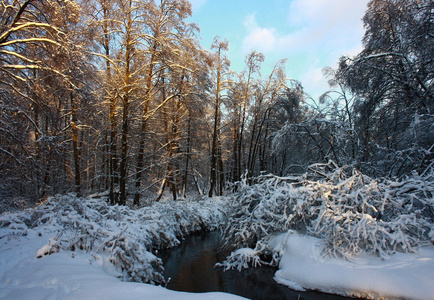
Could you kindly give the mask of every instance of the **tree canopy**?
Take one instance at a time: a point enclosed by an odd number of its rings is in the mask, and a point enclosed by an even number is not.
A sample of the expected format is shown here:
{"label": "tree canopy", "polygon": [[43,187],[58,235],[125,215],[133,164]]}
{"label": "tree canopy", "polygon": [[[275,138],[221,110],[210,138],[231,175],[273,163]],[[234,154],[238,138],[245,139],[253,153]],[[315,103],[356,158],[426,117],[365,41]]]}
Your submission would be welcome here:
{"label": "tree canopy", "polygon": [[354,57],[342,57],[336,70],[328,68],[324,71],[330,80],[330,90],[317,101],[305,94],[301,83],[285,75],[284,61],[278,62],[269,74],[261,74],[262,54],[254,50],[246,56],[244,71],[238,74],[232,71],[226,53],[230,47],[225,39],[216,37],[210,51],[203,49],[198,40],[198,26],[187,21],[192,12],[191,4],[185,0],[140,1],[136,0],[15,0],[1,0],[0,15],[0,182],[1,197],[26,197],[34,200],[58,193],[74,192],[78,194],[100,193],[108,195],[111,203],[126,204],[129,199],[137,205],[167,197],[176,199],[189,193],[221,195],[236,188],[233,184],[245,178],[250,182],[262,173],[282,175],[305,172],[310,164],[333,162],[340,166],[353,165],[373,176],[401,176],[414,172],[422,173],[433,165],[434,125],[433,2],[426,0],[371,0],[364,18],[365,32],[362,51]]}

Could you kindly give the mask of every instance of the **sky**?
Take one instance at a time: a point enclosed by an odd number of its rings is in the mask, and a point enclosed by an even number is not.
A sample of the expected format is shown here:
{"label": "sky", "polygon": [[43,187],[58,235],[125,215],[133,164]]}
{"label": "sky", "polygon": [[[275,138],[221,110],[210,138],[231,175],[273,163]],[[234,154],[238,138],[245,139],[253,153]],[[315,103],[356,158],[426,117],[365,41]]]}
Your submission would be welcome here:
{"label": "sky", "polygon": [[209,50],[215,35],[229,41],[229,48],[228,57],[231,61],[231,69],[237,72],[243,71],[245,56],[253,50],[263,53],[266,59],[263,65],[262,75],[267,76],[275,64],[282,59],[287,59],[286,70],[288,78],[300,80],[306,92],[316,99],[329,89],[326,78],[322,74],[322,69],[327,66],[336,67],[339,57],[343,55],[354,56],[362,50],[362,40],[364,32],[362,18],[367,7],[368,0],[189,0],[193,5],[193,16],[188,21],[200,25],[201,46]]}

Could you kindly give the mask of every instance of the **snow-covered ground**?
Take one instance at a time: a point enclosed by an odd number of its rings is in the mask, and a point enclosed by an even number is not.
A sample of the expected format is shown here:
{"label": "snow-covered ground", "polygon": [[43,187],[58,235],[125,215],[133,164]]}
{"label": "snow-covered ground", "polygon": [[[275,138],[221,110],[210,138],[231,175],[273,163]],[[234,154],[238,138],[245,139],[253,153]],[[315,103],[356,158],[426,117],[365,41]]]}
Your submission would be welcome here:
{"label": "snow-covered ground", "polygon": [[434,172],[432,168],[419,175],[415,172],[403,178],[372,178],[351,167],[338,168],[332,161],[327,164],[317,164],[310,167],[310,171],[300,176],[279,177],[272,175],[265,175],[255,179],[256,184],[250,185],[242,182],[231,204],[233,208],[229,213],[224,237],[236,248],[222,265],[226,269],[240,269],[263,264],[278,266],[280,270],[275,275],[276,281],[297,290],[312,289],[342,295],[375,298],[434,299]]}
{"label": "snow-covered ground", "polygon": [[[228,205],[227,200],[216,198],[199,201],[184,201],[157,203],[151,207],[133,209],[123,206],[110,206],[102,199],[85,199],[67,195],[54,197],[39,207],[0,215],[0,299],[238,299],[234,295],[219,293],[193,294],[170,291],[160,286],[145,283],[164,283],[161,273],[163,264],[154,251],[179,244],[182,238],[197,230],[215,230],[224,223]],[[258,225],[264,233],[255,248],[241,247],[222,265],[226,268],[243,268],[264,263],[261,254],[271,250],[273,258],[271,264],[278,265],[280,270],[274,275],[276,281],[293,289],[300,290],[310,289],[350,296],[389,299],[434,299],[434,248],[432,244],[433,232],[428,212],[418,209],[428,217],[421,216],[419,224],[425,228],[422,232],[426,238],[415,249],[416,253],[403,253],[402,248],[390,248],[386,255],[379,255],[373,251],[360,251],[355,255],[332,255],[328,250],[331,244],[327,237],[312,237],[308,229],[305,235],[286,229],[273,232],[278,222],[265,216],[271,216],[280,221],[287,213],[286,209],[269,213],[283,205],[284,197],[276,198],[277,193],[273,191],[272,205],[268,205],[269,198],[248,195],[257,207],[262,206],[261,214],[254,209],[251,213],[246,209],[248,220],[235,234],[244,235],[257,232]],[[371,227],[364,226],[378,230],[385,224],[371,217]],[[431,186],[426,195],[425,204],[432,208],[432,190]],[[335,218],[337,224],[343,226],[351,222]],[[371,216],[365,212],[358,220],[362,222]],[[247,202],[246,208],[254,206]],[[377,241],[374,236],[369,241]],[[238,198],[234,201],[245,200]]]}
{"label": "snow-covered ground", "polygon": [[62,251],[38,258],[36,256],[37,251],[47,243],[47,235],[39,236],[39,233],[33,230],[28,230],[27,236],[11,236],[2,238],[0,246],[0,299],[46,300],[51,299],[111,299],[115,300],[126,299],[243,299],[234,295],[222,293],[212,293],[196,294],[171,291],[162,287],[148,284],[123,281],[115,276],[122,276],[109,261],[107,256],[101,255],[95,256],[84,251]]}
{"label": "snow-covered ground", "polygon": [[41,235],[35,231],[29,230],[27,236],[11,236],[2,238],[0,246],[0,299],[39,299],[43,300],[50,299],[181,299],[242,299],[233,295],[221,293],[191,294],[171,291],[159,286],[141,283],[121,281],[116,275],[121,276],[110,262],[106,256],[95,256],[84,251],[62,251],[38,258],[36,256],[37,251],[47,243],[47,236]]}
{"label": "snow-covered ground", "polygon": [[[107,256],[95,255],[82,251],[62,251],[38,258],[35,253],[47,243],[47,237],[34,230],[28,230],[27,236],[11,236],[2,238],[0,246],[0,299],[241,299],[240,297],[223,293],[214,293],[196,294],[170,291],[162,287],[148,284],[121,281],[117,276],[122,276],[109,261]],[[280,269],[275,276],[276,281],[295,290],[314,289],[346,295],[369,297],[384,296],[391,298],[434,299],[434,246],[421,248],[417,254],[397,254],[384,262],[375,257],[358,257],[352,262],[329,258],[325,258],[321,255],[324,246],[321,240],[295,233],[280,235],[271,241],[276,251],[281,251],[283,255],[280,264]]]}
{"label": "snow-covered ground", "polygon": [[171,291],[159,286],[147,284],[142,282],[164,282],[161,275],[162,261],[155,255],[153,250],[177,245],[183,237],[195,231],[203,229],[211,230],[218,227],[224,216],[224,203],[217,198],[207,201],[185,201],[158,203],[150,207],[136,209],[120,206],[110,206],[102,199],[85,199],[67,195],[52,198],[44,204],[36,208],[13,213],[5,213],[0,216],[0,299],[167,299],[240,299],[233,295],[221,293],[191,294]]}
{"label": "snow-covered ground", "polygon": [[421,299],[425,300],[434,299],[434,246],[421,247],[417,253],[397,253],[391,256],[386,260],[367,254],[355,257],[351,261],[330,257],[324,257],[324,250],[325,244],[323,240],[316,238],[302,235],[290,230],[287,234],[279,235],[270,241],[275,250],[282,253],[279,269],[275,275],[275,280],[279,283],[300,291],[311,289],[348,296],[360,297],[374,299]]}

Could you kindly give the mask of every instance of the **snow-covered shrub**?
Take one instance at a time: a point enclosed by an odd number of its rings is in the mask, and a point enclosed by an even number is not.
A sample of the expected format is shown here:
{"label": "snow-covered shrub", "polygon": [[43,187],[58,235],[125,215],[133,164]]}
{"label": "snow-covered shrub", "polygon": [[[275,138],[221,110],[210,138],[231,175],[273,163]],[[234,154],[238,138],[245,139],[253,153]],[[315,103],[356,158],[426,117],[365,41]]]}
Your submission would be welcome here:
{"label": "snow-covered shrub", "polygon": [[91,252],[95,258],[107,257],[110,262],[120,271],[124,274],[124,280],[140,282],[157,283],[163,283],[164,279],[161,274],[162,268],[162,261],[152,253],[157,249],[166,248],[178,245],[185,236],[200,230],[214,230],[221,226],[225,213],[224,200],[213,199],[206,201],[184,201],[157,203],[151,207],[145,207],[136,210],[123,206],[111,206],[103,199],[79,198],[69,195],[65,195],[51,198],[41,206],[18,213],[5,213],[0,216],[0,227],[7,228],[6,232],[11,235],[26,235],[28,230],[32,230],[44,236],[50,241],[37,252],[37,257],[41,257],[60,251],[72,251],[81,250]]}
{"label": "snow-covered shrub", "polygon": [[325,238],[328,243],[328,251],[334,255],[349,256],[362,252],[377,253],[381,258],[397,251],[404,252],[414,252],[420,246],[430,241],[428,234],[433,227],[434,215],[434,203],[433,199],[434,187],[434,177],[432,173],[423,177],[416,175],[395,181],[385,179],[375,180],[354,170],[352,174],[339,180],[332,182],[332,187],[327,191],[320,207],[316,207],[313,211],[318,217],[311,221],[309,232],[317,236]]}
{"label": "snow-covered shrub", "polygon": [[227,270],[235,268],[239,271],[243,269],[247,268],[251,265],[256,267],[261,265],[261,259],[259,256],[260,252],[249,248],[240,248],[235,251],[229,256],[227,260],[222,263],[217,263],[216,266],[225,268],[223,270]]}
{"label": "snow-covered shrub", "polygon": [[109,260],[119,269],[127,274],[127,280],[137,282],[162,283],[165,281],[161,273],[163,271],[162,260],[147,250],[143,243],[132,238],[124,235],[121,232],[119,235],[115,236],[109,240],[104,242],[104,250],[109,252],[110,256]]}
{"label": "snow-covered shrub", "polygon": [[37,252],[36,255],[37,258],[40,258],[46,255],[48,255],[59,252],[60,248],[60,247],[57,241],[53,239],[49,239],[49,243],[40,248]]}
{"label": "snow-covered shrub", "polygon": [[[375,254],[384,257],[397,251],[404,252],[414,252],[420,246],[433,241],[434,203],[434,173],[432,169],[421,175],[415,174],[399,180],[381,179],[375,180],[352,168],[337,168],[333,163],[312,165],[308,173],[298,177],[280,177],[269,175],[259,177],[256,184],[251,186],[242,183],[236,196],[232,202],[232,211],[229,215],[227,227],[224,232],[228,245],[241,248],[250,247],[259,255],[268,254],[267,241],[273,235],[293,229],[303,231],[307,234],[325,239],[327,245],[325,254],[337,256],[349,257],[365,252]],[[230,257],[227,262],[238,262],[232,267],[237,267],[241,264],[234,257]],[[276,263],[274,256],[272,263]]]}
{"label": "snow-covered shrub", "polygon": [[25,211],[10,213],[5,213],[1,215],[0,216],[0,228],[8,228],[8,234],[15,235],[26,235],[26,231],[31,220],[29,214],[29,210]]}

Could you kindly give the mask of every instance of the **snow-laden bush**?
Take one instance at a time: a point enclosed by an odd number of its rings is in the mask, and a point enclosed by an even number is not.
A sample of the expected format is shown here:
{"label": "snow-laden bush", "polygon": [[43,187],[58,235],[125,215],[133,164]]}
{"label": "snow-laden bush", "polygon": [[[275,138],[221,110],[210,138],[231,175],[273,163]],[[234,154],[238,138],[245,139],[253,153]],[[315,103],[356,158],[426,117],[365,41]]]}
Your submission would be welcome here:
{"label": "snow-laden bush", "polygon": [[[305,175],[297,177],[280,177],[268,175],[257,178],[257,183],[251,186],[241,182],[237,195],[232,202],[232,212],[229,214],[227,228],[223,231],[229,245],[240,248],[251,247],[258,256],[271,253],[267,246],[267,240],[274,235],[293,229],[303,231],[307,234],[322,238],[326,241],[327,246],[324,254],[349,258],[364,252],[377,255],[384,258],[395,252],[414,252],[420,246],[434,241],[434,172],[431,168],[422,175],[414,174],[398,180],[382,179],[376,180],[362,174],[354,168],[338,168],[332,162],[328,164],[311,166]],[[237,268],[244,263],[239,258],[229,257],[223,266]],[[274,255],[271,264],[275,264],[279,261]],[[255,263],[266,263],[263,259]]]}
{"label": "snow-laden bush", "polygon": [[63,250],[70,251],[82,250],[91,252],[96,259],[102,259],[107,258],[120,271],[124,274],[123,279],[130,281],[156,283],[163,283],[164,279],[161,274],[162,268],[162,261],[153,254],[154,250],[178,245],[181,239],[195,231],[217,229],[224,218],[224,202],[214,199],[206,201],[188,202],[184,201],[157,203],[152,206],[134,210],[124,206],[111,206],[101,199],[78,198],[68,195],[52,197],[42,205],[34,209],[30,209],[17,213],[5,213],[0,216],[0,228],[4,228],[8,235],[18,235],[25,236],[30,229],[48,238],[48,243],[36,252],[36,256],[40,257]]}
{"label": "snow-laden bush", "polygon": [[255,267],[261,265],[260,251],[249,248],[240,248],[233,252],[224,263],[217,263],[216,266],[219,267],[224,267],[225,271],[235,267],[239,272],[243,269],[248,268],[250,265]]}

